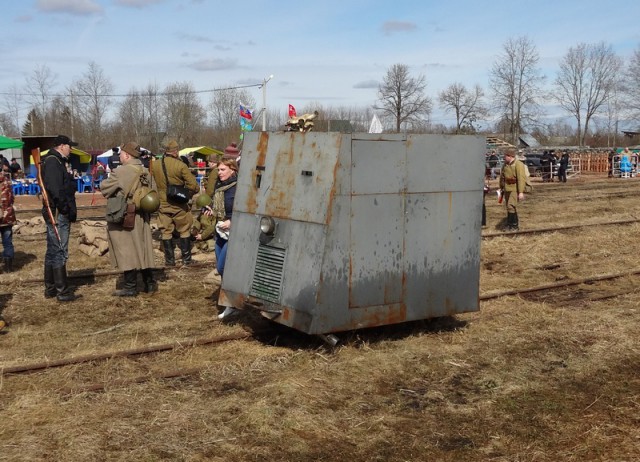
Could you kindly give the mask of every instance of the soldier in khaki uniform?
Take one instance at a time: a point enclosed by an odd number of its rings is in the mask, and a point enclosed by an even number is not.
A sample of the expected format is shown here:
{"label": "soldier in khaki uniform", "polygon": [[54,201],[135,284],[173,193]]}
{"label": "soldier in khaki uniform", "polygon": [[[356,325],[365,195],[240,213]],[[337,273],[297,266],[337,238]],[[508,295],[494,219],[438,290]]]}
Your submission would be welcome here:
{"label": "soldier in khaki uniform", "polygon": [[167,201],[167,184],[163,168],[163,163],[166,168],[167,176],[170,185],[180,185],[186,187],[190,192],[192,196],[199,191],[199,186],[194,176],[184,162],[179,159],[179,144],[174,140],[170,140],[165,149],[165,156],[160,160],[153,162],[152,171],[160,198],[160,208],[158,212],[159,227],[161,232],[166,266],[175,266],[175,260],[173,238],[174,230],[179,236],[179,243],[182,255],[182,263],[186,265],[192,263],[191,252],[191,230],[193,223],[193,216],[190,209],[190,203],[183,204]]}
{"label": "soldier in khaki uniform", "polygon": [[[110,260],[113,266],[124,272],[124,287],[120,290],[116,290],[113,295],[123,297],[134,297],[138,294],[137,285],[137,274],[141,272],[144,284],[144,291],[148,293],[156,292],[158,288],[152,272],[154,266],[153,243],[150,222],[150,214],[140,210],[135,214],[135,223],[133,229],[125,229],[122,224],[107,223],[107,234],[110,248],[109,252]],[[139,177],[142,173],[148,179],[148,173],[140,160],[141,152],[137,142],[129,142],[121,147],[120,152],[121,165],[111,172],[110,176],[101,182],[101,193],[107,198],[128,192],[132,196],[141,185]]]}
{"label": "soldier in khaki uniform", "polygon": [[503,196],[503,202],[505,203],[507,211],[507,230],[517,231],[519,228],[519,222],[517,212],[517,203],[524,200],[524,194],[526,183],[526,167],[521,161],[516,159],[516,153],[515,149],[507,149],[504,153],[504,164],[501,170],[500,179],[500,186]]}

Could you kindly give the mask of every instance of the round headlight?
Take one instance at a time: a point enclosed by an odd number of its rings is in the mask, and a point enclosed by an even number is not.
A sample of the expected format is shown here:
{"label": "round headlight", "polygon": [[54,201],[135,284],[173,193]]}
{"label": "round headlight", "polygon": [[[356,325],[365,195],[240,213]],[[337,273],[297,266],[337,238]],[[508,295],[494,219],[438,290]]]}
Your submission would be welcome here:
{"label": "round headlight", "polygon": [[265,216],[260,219],[260,228],[262,233],[269,235],[273,234],[275,230],[275,221],[270,217]]}

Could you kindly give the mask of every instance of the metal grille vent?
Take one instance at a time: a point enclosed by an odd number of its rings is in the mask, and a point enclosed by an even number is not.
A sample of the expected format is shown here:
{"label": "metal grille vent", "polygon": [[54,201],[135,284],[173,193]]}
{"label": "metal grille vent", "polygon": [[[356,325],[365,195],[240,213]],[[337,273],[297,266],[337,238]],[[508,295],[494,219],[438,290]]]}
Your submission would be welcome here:
{"label": "metal grille vent", "polygon": [[281,288],[285,257],[285,249],[278,248],[260,244],[258,248],[256,263],[253,279],[250,291],[250,295],[279,304],[280,298]]}

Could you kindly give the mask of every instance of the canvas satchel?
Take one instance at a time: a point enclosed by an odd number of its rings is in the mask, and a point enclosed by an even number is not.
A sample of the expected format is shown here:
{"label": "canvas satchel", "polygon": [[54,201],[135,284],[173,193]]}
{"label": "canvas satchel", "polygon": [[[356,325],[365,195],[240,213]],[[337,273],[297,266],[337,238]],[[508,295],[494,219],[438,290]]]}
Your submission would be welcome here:
{"label": "canvas satchel", "polygon": [[[128,198],[129,198],[132,189],[138,180],[138,178],[134,178],[126,193],[122,193],[120,189],[117,194],[108,198],[106,206],[106,213],[105,218],[108,223],[121,224],[125,229],[133,229],[133,223],[135,220],[135,204],[129,204]],[[133,206],[133,217],[128,217],[127,226],[131,226],[130,228],[126,228],[124,224],[127,216],[130,215],[131,207],[129,206]]]}
{"label": "canvas satchel", "polygon": [[167,172],[165,164],[165,159],[163,156],[162,161],[162,166],[165,179],[167,187],[167,200],[177,203],[182,204],[188,203],[191,197],[190,192],[187,188],[182,185],[173,185],[169,183]]}

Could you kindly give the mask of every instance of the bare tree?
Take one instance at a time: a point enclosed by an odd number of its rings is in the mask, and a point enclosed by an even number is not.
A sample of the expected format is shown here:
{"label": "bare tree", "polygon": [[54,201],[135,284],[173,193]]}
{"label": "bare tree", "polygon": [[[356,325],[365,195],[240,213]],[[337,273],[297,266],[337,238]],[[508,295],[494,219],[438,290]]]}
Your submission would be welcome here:
{"label": "bare tree", "polygon": [[26,80],[26,86],[25,93],[27,93],[29,102],[38,110],[42,123],[42,135],[47,134],[47,124],[46,115],[50,99],[52,97],[51,93],[56,84],[57,77],[47,65],[39,65],[34,71]]}
{"label": "bare tree", "polygon": [[626,108],[629,110],[631,117],[640,122],[640,47],[635,50],[631,58],[627,69],[625,75],[623,90],[626,97]]}
{"label": "bare tree", "polygon": [[8,113],[0,113],[0,135],[11,137],[19,137],[19,129],[15,124],[13,120]]}
{"label": "bare tree", "polygon": [[585,140],[592,118],[603,106],[612,95],[616,85],[617,76],[621,65],[621,59],[616,56],[611,47],[602,42],[595,44],[580,44],[575,47],[571,47],[560,64],[560,69],[555,81],[556,90],[554,96],[561,106],[576,118],[578,129],[578,141],[580,145],[585,145]]}
{"label": "bare tree", "polygon": [[187,82],[178,82],[167,85],[162,95],[163,100],[162,105],[166,130],[168,136],[175,138],[182,144],[193,144],[198,145],[206,116],[206,112],[199,101],[191,83]]}
{"label": "bare tree", "polygon": [[[16,84],[12,84],[5,94],[5,98],[3,102],[3,108],[7,111],[3,114],[6,120],[3,124],[5,133],[6,136],[19,136],[20,131],[19,124],[20,106],[22,102],[22,95],[20,90]],[[7,134],[11,132],[11,135]]]}
{"label": "bare tree", "polygon": [[483,103],[484,92],[480,86],[476,85],[472,90],[468,90],[465,86],[460,83],[454,83],[439,93],[439,100],[441,108],[448,112],[454,112],[456,119],[456,128],[455,133],[461,133],[465,131],[475,132],[474,123],[479,120],[485,118],[487,114],[487,110]]}
{"label": "bare tree", "polygon": [[90,62],[87,71],[80,80],[73,85],[73,89],[70,96],[73,102],[73,110],[77,112],[85,127],[85,136],[87,138],[82,141],[85,146],[99,147],[104,144],[103,127],[108,109],[111,103],[110,95],[113,90],[113,83],[105,76],[101,67],[94,62]]}
{"label": "bare tree", "polygon": [[143,91],[131,89],[123,101],[118,105],[117,120],[114,125],[114,129],[118,136],[110,140],[110,145],[114,146],[127,140],[136,140],[144,147],[154,152],[158,151],[165,133],[160,121],[160,101],[158,87],[154,84],[149,84]]}
{"label": "bare tree", "polygon": [[399,134],[402,124],[420,124],[423,117],[428,118],[432,110],[432,102],[430,98],[424,95],[426,84],[425,76],[421,75],[415,78],[410,76],[408,66],[403,64],[394,64],[387,73],[378,89],[378,99],[381,104],[375,108],[382,112],[383,116],[387,116],[395,121],[396,130]]}
{"label": "bare tree", "polygon": [[495,107],[509,123],[509,133],[512,137],[511,142],[517,144],[523,126],[536,120],[540,110],[538,100],[542,98],[541,86],[544,80],[537,66],[539,58],[535,45],[526,37],[510,38],[503,46],[503,52],[493,64],[490,74],[490,87],[493,93],[493,99]]}
{"label": "bare tree", "polygon": [[[209,106],[209,111],[211,118],[213,127],[217,132],[213,143],[220,147],[226,146],[230,142],[239,138],[240,132],[240,116],[239,109],[240,103],[249,109],[254,110],[256,106],[256,102],[253,96],[245,89],[226,88],[214,90]],[[254,112],[254,124],[257,122],[255,118],[258,114]]]}

